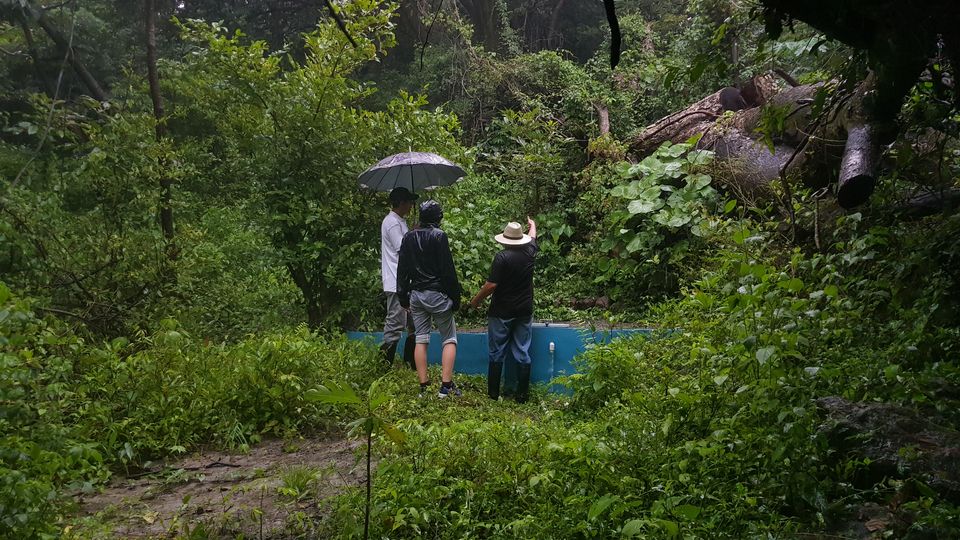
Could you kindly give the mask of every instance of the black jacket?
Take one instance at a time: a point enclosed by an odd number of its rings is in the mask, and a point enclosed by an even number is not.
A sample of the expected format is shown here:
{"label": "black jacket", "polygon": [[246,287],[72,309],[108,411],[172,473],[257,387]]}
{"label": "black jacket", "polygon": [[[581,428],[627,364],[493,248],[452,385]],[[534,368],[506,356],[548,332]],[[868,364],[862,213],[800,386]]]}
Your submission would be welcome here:
{"label": "black jacket", "polygon": [[420,291],[432,290],[444,293],[453,301],[453,309],[459,309],[462,290],[458,280],[447,236],[442,230],[433,226],[429,226],[410,231],[404,235],[400,248],[397,272],[397,291],[401,307],[409,307],[410,292],[415,290]]}

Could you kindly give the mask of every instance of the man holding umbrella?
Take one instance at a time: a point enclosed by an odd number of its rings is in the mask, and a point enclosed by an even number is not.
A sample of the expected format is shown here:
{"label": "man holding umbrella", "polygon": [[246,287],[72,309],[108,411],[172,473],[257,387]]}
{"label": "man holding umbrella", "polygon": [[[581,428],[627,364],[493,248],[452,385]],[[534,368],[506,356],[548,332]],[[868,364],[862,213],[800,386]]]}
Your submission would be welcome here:
{"label": "man holding umbrella", "polygon": [[415,370],[414,353],[413,325],[408,311],[401,306],[397,293],[397,267],[401,242],[404,236],[409,230],[405,217],[410,213],[418,196],[403,187],[397,187],[390,192],[388,199],[392,209],[381,223],[381,265],[382,283],[386,298],[386,312],[381,349],[387,366],[392,366],[403,329],[408,329],[408,336],[403,347],[403,361]]}

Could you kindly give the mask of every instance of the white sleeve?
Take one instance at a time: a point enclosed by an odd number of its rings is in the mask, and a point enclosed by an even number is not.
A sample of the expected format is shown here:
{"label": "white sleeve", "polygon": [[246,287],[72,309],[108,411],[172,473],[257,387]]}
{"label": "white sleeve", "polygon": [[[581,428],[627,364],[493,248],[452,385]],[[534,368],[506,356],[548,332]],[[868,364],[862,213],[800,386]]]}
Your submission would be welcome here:
{"label": "white sleeve", "polygon": [[401,227],[399,223],[395,223],[387,229],[385,239],[386,243],[394,253],[398,253],[399,251],[403,236]]}

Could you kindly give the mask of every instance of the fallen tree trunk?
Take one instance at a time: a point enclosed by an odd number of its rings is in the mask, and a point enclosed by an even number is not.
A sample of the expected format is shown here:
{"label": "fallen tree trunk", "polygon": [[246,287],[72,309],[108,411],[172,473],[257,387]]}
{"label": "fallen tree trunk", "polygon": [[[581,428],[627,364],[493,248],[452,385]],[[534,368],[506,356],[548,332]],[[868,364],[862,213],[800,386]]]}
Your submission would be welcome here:
{"label": "fallen tree trunk", "polygon": [[[880,152],[875,132],[864,111],[863,96],[871,89],[872,78],[868,78],[851,94],[837,97],[814,118],[811,107],[824,85],[820,84],[790,87],[751,103],[745,109],[733,110],[724,89],[704,98],[687,108],[667,116],[644,129],[630,144],[631,153],[639,157],[650,153],[666,141],[678,143],[700,135],[698,147],[714,151],[718,164],[724,167],[723,182],[739,197],[746,199],[770,198],[770,182],[780,179],[786,181],[801,177],[810,187],[823,187],[827,178],[838,178],[837,198],[841,207],[850,208],[864,203],[873,191]],[[764,126],[778,125],[777,133],[763,133]]]}

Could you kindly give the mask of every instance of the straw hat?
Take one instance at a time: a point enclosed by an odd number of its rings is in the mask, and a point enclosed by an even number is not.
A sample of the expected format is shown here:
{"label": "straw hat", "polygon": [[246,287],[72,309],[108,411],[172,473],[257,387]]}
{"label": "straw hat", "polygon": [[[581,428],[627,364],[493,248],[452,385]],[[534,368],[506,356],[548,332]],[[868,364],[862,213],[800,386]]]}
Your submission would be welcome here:
{"label": "straw hat", "polygon": [[494,239],[499,243],[504,245],[513,246],[523,245],[532,241],[532,239],[529,235],[524,234],[520,224],[516,222],[509,222],[505,227],[503,233],[495,236]]}

